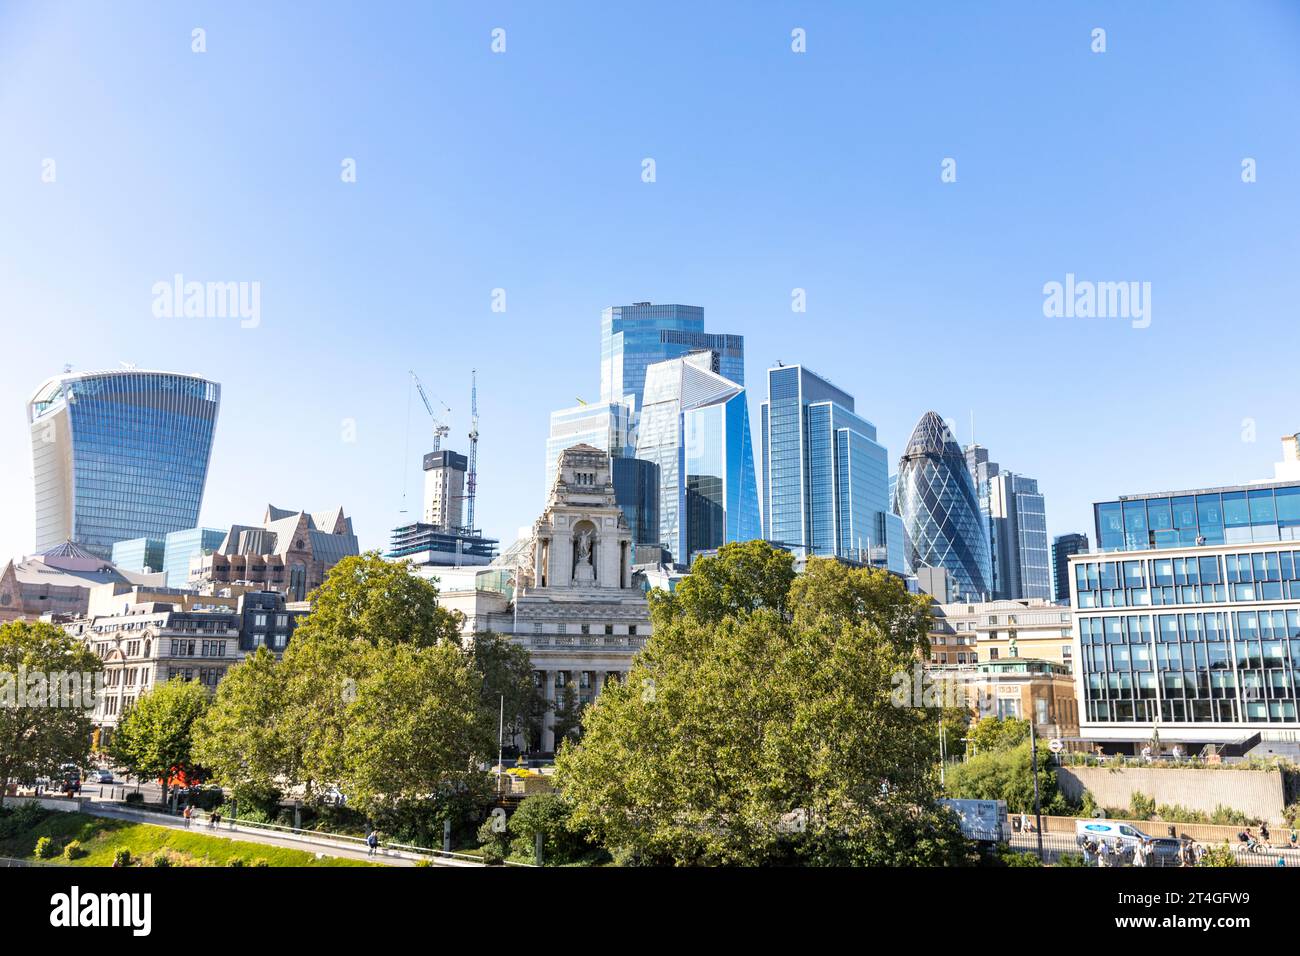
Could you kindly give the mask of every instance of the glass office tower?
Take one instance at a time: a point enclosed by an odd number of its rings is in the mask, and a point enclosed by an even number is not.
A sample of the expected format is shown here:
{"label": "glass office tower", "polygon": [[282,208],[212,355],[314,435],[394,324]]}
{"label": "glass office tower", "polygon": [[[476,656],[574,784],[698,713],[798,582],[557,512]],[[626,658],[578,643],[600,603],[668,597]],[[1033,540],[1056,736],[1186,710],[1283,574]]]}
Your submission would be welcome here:
{"label": "glass office tower", "polygon": [[1035,479],[1002,469],[999,464],[990,460],[987,449],[976,443],[963,449],[973,482],[989,545],[992,596],[993,600],[1052,599],[1050,556],[1045,515],[1045,500]]}
{"label": "glass office tower", "polygon": [[50,378],[37,389],[28,406],[33,453],[36,506],[36,551],[42,551],[70,539],[98,557],[109,559],[115,542],[137,538],[163,538],[169,532],[194,527],[198,520],[220,400],[220,386],[196,376],[124,368],[112,371],[67,373]]}
{"label": "glass office tower", "polygon": [[184,588],[189,586],[190,562],[192,558],[210,553],[221,545],[227,533],[227,529],[207,528],[191,528],[167,534],[164,540],[163,562],[162,569],[166,575],[167,587]]}
{"label": "glass office tower", "polygon": [[546,450],[545,495],[549,494],[554,481],[560,456],[565,449],[583,444],[604,450],[613,457],[631,457],[633,450],[633,409],[631,405],[618,402],[602,402],[595,404],[583,404],[551,413]]}
{"label": "glass office tower", "polygon": [[1069,557],[1074,554],[1087,552],[1090,548],[1088,535],[1079,533],[1070,533],[1056,537],[1053,541],[1052,550],[1054,593],[1054,599],[1059,602],[1070,602]]}
{"label": "glass office tower", "polygon": [[877,441],[876,426],[854,413],[854,398],[807,369],[796,365],[768,369],[768,400],[760,408],[763,486],[763,519],[766,539],[800,556],[836,556],[905,573],[902,522],[889,509],[888,453]]}
{"label": "glass office tower", "polygon": [[951,579],[953,590],[963,600],[986,600],[991,594],[991,566],[988,537],[975,486],[964,455],[943,420],[933,411],[925,413],[916,425],[900,463],[895,485],[894,512],[901,516],[907,537],[907,563],[912,572],[923,566],[943,567]]}
{"label": "glass office tower", "polygon": [[637,458],[655,463],[659,469],[659,541],[677,563],[689,564],[695,554],[730,542],[757,539],[761,532],[746,396],[742,386],[712,371],[713,355],[707,351],[651,365],[646,373],[645,402],[638,431]]}
{"label": "glass office tower", "polygon": [[627,396],[633,396],[635,410],[639,412],[643,404],[646,371],[651,364],[681,357],[693,352],[709,350],[715,356],[712,371],[737,384],[744,386],[744,349],[742,336],[707,333],[704,329],[704,315],[702,307],[673,304],[657,304],[643,302],[625,306],[613,306],[603,310],[601,325],[601,402],[624,402]]}
{"label": "glass office tower", "polygon": [[1162,742],[1187,744],[1185,753],[1206,743],[1239,743],[1258,733],[1262,740],[1294,740],[1300,728],[1296,705],[1300,702],[1300,482],[1289,481],[1127,497],[1094,505],[1098,538],[1103,554],[1076,554],[1069,562],[1078,659],[1083,663],[1079,692],[1085,735],[1100,740],[1142,742],[1158,729]]}
{"label": "glass office tower", "polygon": [[122,570],[143,573],[162,572],[164,561],[164,541],[160,539],[138,538],[114,543],[111,549],[111,563]]}

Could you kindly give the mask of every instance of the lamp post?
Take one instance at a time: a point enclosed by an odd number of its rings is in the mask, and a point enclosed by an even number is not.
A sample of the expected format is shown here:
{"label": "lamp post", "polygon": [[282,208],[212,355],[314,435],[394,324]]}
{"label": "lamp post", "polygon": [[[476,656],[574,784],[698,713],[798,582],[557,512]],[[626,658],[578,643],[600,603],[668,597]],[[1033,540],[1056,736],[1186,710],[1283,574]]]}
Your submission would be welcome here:
{"label": "lamp post", "polygon": [[1037,774],[1037,759],[1035,721],[1032,713],[1030,718],[1031,748],[1031,766],[1033,777],[1034,799],[1036,822],[1037,849],[1040,862],[1043,862],[1044,856],[1039,786]]}

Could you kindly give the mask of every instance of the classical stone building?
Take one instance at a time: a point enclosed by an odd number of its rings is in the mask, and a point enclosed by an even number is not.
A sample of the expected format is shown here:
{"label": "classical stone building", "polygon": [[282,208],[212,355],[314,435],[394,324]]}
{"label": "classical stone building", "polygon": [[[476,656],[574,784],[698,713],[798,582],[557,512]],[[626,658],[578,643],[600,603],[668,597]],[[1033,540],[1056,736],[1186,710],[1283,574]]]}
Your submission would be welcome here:
{"label": "classical stone building", "polygon": [[[514,639],[529,650],[536,670],[536,679],[550,702],[560,701],[568,685],[576,687],[578,700],[589,704],[609,680],[622,678],[651,630],[645,592],[633,578],[633,538],[624,513],[616,499],[608,452],[583,444],[563,450],[545,511],[534,525],[530,543],[516,572]],[[542,737],[542,750],[554,749],[553,714],[548,714]]]}
{"label": "classical stone building", "polygon": [[122,716],[144,692],[173,678],[198,682],[211,693],[230,667],[261,646],[280,656],[305,609],[285,603],[283,594],[268,591],[243,593],[229,606],[202,605],[203,597],[178,591],[165,601],[141,601],[101,615],[88,615],[63,625],[66,632],[84,641],[104,662],[103,689],[92,717],[104,744]]}

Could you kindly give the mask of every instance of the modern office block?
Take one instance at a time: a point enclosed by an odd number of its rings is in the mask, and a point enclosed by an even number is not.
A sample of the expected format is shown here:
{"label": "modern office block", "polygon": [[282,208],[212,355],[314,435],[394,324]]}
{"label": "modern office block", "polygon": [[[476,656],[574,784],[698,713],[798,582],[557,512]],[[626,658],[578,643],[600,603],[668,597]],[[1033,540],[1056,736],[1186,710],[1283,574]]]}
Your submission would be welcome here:
{"label": "modern office block", "polygon": [[696,306],[640,302],[632,305],[608,307],[602,313],[601,340],[601,402],[606,403],[624,403],[630,395],[635,411],[641,411],[647,369],[651,364],[682,357],[693,352],[708,351],[712,356],[712,371],[740,385],[744,386],[744,348],[742,336],[708,333],[704,331],[704,310]]}
{"label": "modern office block", "polygon": [[154,573],[164,570],[164,540],[152,538],[138,538],[114,543],[111,550],[111,563],[124,570],[140,573]]}
{"label": "modern office block", "polygon": [[1070,557],[1071,596],[1081,667],[1080,703],[1085,737],[1120,742],[1142,742],[1158,730],[1162,742],[1186,744],[1185,751],[1210,743],[1246,744],[1258,733],[1261,740],[1294,740],[1300,724],[1300,516],[1300,481],[1124,497],[1094,505],[1101,552]]}
{"label": "modern office block", "polygon": [[901,516],[908,539],[907,564],[912,571],[923,566],[944,567],[952,577],[952,592],[967,600],[982,600],[991,595],[991,568],[988,537],[972,477],[964,455],[943,420],[933,411],[925,413],[916,425],[900,463],[895,485],[894,512]]}
{"label": "modern office block", "polygon": [[624,513],[631,531],[634,549],[638,547],[658,544],[660,531],[659,501],[660,487],[659,466],[653,462],[631,457],[611,458],[610,463],[616,501]]}
{"label": "modern office block", "polygon": [[989,545],[992,596],[997,600],[1050,599],[1052,592],[1051,568],[1045,514],[1045,501],[1036,480],[1001,468],[999,464],[990,460],[987,448],[973,443],[965,448],[964,453],[976,491]]}
{"label": "modern office block", "polygon": [[638,431],[637,458],[655,463],[659,470],[659,541],[676,562],[689,564],[695,554],[717,548],[728,542],[756,539],[761,533],[753,453],[744,387],[712,371],[713,357],[709,352],[697,352],[683,358],[652,364],[646,373],[645,402]]}
{"label": "modern office block", "polygon": [[1079,533],[1070,533],[1055,537],[1052,548],[1054,600],[1068,602],[1070,598],[1069,557],[1074,554],[1087,552],[1090,548],[1088,535]]}
{"label": "modern office block", "polygon": [[760,417],[764,533],[767,539],[801,557],[834,556],[905,573],[902,525],[891,512],[889,502],[888,453],[878,442],[875,425],[856,414],[853,397],[801,365],[772,367],[768,372],[768,400],[761,406]]}
{"label": "modern office block", "polygon": [[168,532],[194,527],[198,521],[220,401],[220,386],[196,376],[131,369],[66,373],[47,379],[35,392],[28,405],[34,469],[36,508],[36,549],[41,552],[69,540],[101,558],[108,559],[115,542],[145,537],[161,540]]}
{"label": "modern office block", "polygon": [[612,457],[631,457],[634,450],[634,406],[629,402],[601,402],[593,404],[583,404],[552,412],[546,448],[545,492],[548,496],[556,475],[560,456],[565,449],[583,444],[606,450]]}
{"label": "modern office block", "polygon": [[163,560],[162,569],[166,576],[167,587],[184,588],[189,587],[190,563],[193,558],[209,554],[220,546],[226,535],[226,529],[199,527],[168,533],[164,540]]}

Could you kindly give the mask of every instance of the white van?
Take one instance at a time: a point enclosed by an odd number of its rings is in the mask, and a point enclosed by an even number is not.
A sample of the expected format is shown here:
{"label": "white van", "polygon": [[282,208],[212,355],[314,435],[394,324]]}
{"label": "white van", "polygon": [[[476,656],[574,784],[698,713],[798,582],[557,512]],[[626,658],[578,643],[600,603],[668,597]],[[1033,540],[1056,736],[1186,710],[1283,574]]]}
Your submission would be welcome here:
{"label": "white van", "polygon": [[1098,842],[1104,841],[1113,848],[1117,843],[1124,848],[1134,848],[1150,837],[1131,823],[1126,821],[1102,819],[1076,819],[1076,842],[1081,846],[1088,839]]}

